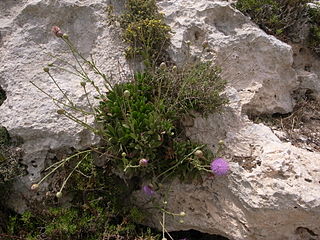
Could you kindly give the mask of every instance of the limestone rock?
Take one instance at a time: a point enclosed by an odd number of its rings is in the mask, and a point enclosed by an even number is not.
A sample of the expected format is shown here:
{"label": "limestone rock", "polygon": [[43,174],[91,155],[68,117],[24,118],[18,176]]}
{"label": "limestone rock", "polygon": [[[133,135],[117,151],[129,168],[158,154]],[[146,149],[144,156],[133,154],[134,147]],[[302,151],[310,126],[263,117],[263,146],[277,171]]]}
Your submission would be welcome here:
{"label": "limestone rock", "polygon": [[[186,130],[191,138],[205,143],[214,150],[219,140],[223,139],[227,147],[225,157],[230,161],[231,174],[224,177],[203,176],[202,182],[193,182],[192,184],[176,183],[171,184],[169,193],[160,191],[156,196],[161,205],[163,195],[167,194],[168,210],[177,213],[181,211],[186,212],[183,223],[179,223],[179,218],[166,217],[166,226],[168,231],[193,229],[209,233],[222,235],[234,240],[285,240],[320,239],[320,183],[320,153],[294,147],[290,142],[284,143],[265,125],[252,123],[246,115],[264,113],[284,113],[292,111],[295,102],[293,93],[306,87],[317,93],[319,75],[316,69],[306,74],[297,67],[298,63],[303,64],[304,60],[310,56],[306,54],[304,58],[296,58],[294,63],[292,47],[263,32],[247,18],[236,10],[227,1],[201,1],[163,0],[159,4],[173,30],[173,37],[171,55],[181,65],[188,57],[187,49],[189,48],[192,55],[200,56],[205,59],[213,59],[222,66],[224,77],[230,82],[226,92],[231,102],[222,114],[215,114],[206,119],[196,118],[194,125]],[[149,224],[160,228],[161,214],[154,210]],[[142,205],[150,199],[137,191],[136,196],[140,198]],[[320,61],[313,58],[313,66],[317,66]]]}
{"label": "limestone rock", "polygon": [[233,8],[229,2],[223,1],[199,1],[167,0],[159,3],[161,10],[165,13],[168,24],[172,27],[173,31],[171,54],[173,58],[176,62],[181,63],[187,59],[190,54],[202,57],[203,58],[213,60],[223,68],[223,75],[228,81],[230,85],[235,88],[241,95],[241,101],[244,113],[273,113],[275,112],[284,113],[292,111],[293,103],[291,94],[297,87],[297,77],[296,73],[292,67],[293,62],[292,51],[291,47],[272,36],[266,34],[241,13]]}
{"label": "limestone rock", "polygon": [[[203,181],[190,184],[174,182],[168,194],[168,210],[177,213],[185,211],[184,223],[179,223],[179,218],[167,218],[166,227],[168,231],[193,229],[208,233],[219,234],[235,240],[291,240],[320,239],[320,153],[298,148],[281,141],[270,128],[262,124],[254,124],[247,115],[265,113],[270,114],[291,112],[295,103],[294,93],[299,92],[304,94],[303,89],[311,90],[315,95],[319,94],[320,61],[299,47],[292,47],[265,33],[230,4],[235,1],[201,0],[161,0],[158,4],[173,32],[170,54],[177,64],[183,64],[188,57],[197,56],[221,65],[224,78],[228,80],[228,87],[225,93],[231,101],[224,112],[205,119],[198,118],[188,125],[187,132],[190,137],[205,143],[214,151],[219,140],[224,140],[226,148],[224,157],[230,161],[231,173],[223,177],[203,176]],[[11,135],[21,137],[23,141],[24,161],[28,166],[29,174],[16,184],[17,197],[21,193],[28,199],[31,183],[39,179],[42,170],[59,154],[68,154],[71,148],[80,149],[87,147],[99,141],[94,136],[73,122],[56,114],[57,108],[50,99],[31,85],[31,80],[58,99],[64,98],[41,68],[53,60],[45,52],[60,53],[66,50],[62,42],[50,33],[51,25],[57,25],[69,35],[79,49],[86,57],[93,54],[101,70],[113,76],[115,81],[120,81],[118,69],[128,70],[123,54],[123,48],[118,30],[106,24],[105,7],[111,2],[103,0],[33,0],[23,1],[1,0],[0,5],[0,88],[6,92],[6,99],[0,107],[0,124],[6,127]],[[77,77],[61,71],[52,71],[60,86],[78,106],[89,107]],[[149,210],[151,214],[148,224],[160,228],[160,212]],[[15,197],[11,205],[17,210],[23,210],[23,200]],[[141,206],[148,200],[142,193],[135,192]],[[112,1],[118,10],[124,1]],[[93,74],[93,78],[100,86],[104,83]],[[90,98],[96,94],[90,91]]]}
{"label": "limestone rock", "polygon": [[[48,1],[44,0],[26,1],[20,1],[2,0],[0,4],[0,86],[6,93],[7,98],[1,106],[0,115],[0,124],[7,128],[11,136],[18,136],[23,139],[24,162],[28,167],[29,175],[20,181],[18,188],[27,193],[32,182],[39,180],[41,171],[49,164],[56,152],[63,152],[67,154],[72,149],[82,149],[97,143],[98,139],[82,127],[70,120],[57,114],[58,107],[54,105],[53,101],[33,86],[30,80],[59,100],[63,100],[63,95],[42,69],[49,63],[59,61],[49,55],[49,53],[65,59],[69,64],[76,65],[75,61],[67,51],[66,44],[51,33],[51,27],[56,24],[65,32],[69,34],[71,40],[79,50],[86,57],[93,54],[99,68],[107,74],[113,75],[115,81],[118,81],[122,74],[128,70],[123,53],[123,47],[117,30],[108,26],[105,9],[110,1],[100,0],[79,1],[75,0]],[[84,92],[80,84],[81,79],[60,70],[50,70],[60,86],[78,107],[89,108]],[[103,86],[103,80],[94,74],[92,78],[98,85]],[[89,90],[90,98],[96,95],[95,91]],[[20,203],[16,203],[18,209],[24,208]],[[93,119],[86,119],[91,124]],[[68,67],[66,62],[62,67]]]}

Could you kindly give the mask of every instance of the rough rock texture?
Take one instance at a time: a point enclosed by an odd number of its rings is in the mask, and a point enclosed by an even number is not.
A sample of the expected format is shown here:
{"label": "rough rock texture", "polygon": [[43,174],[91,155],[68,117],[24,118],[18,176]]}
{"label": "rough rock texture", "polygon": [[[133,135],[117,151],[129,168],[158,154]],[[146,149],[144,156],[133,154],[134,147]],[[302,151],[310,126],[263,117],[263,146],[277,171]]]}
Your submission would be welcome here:
{"label": "rough rock texture", "polygon": [[[184,223],[179,223],[179,219],[167,218],[166,225],[169,230],[179,230],[194,229],[205,232],[223,235],[231,239],[263,239],[268,240],[297,239],[320,239],[320,153],[294,147],[289,143],[281,142],[271,129],[262,124],[253,124],[246,115],[264,113],[269,114],[290,112],[295,103],[294,97],[296,93],[305,94],[308,88],[317,96],[319,89],[319,59],[314,58],[307,51],[293,54],[292,47],[264,33],[239,12],[230,6],[228,1],[201,1],[165,0],[159,3],[168,23],[174,31],[171,52],[172,57],[182,65],[188,56],[186,49],[190,46],[191,53],[206,59],[213,59],[222,66],[224,77],[230,82],[226,93],[231,101],[223,114],[211,116],[207,119],[197,119],[194,126],[188,130],[189,137],[206,143],[214,149],[220,139],[224,140],[227,148],[225,157],[229,158],[232,173],[226,177],[203,177],[203,182],[196,182],[192,184],[172,184],[167,200],[169,210],[176,212],[185,211],[187,216],[183,218]],[[154,212],[151,225],[159,226],[161,216]]]}
{"label": "rough rock texture", "polygon": [[[223,114],[211,116],[207,119],[197,119],[194,126],[188,130],[189,136],[208,144],[214,150],[219,140],[224,139],[227,148],[225,157],[230,161],[231,173],[225,177],[203,177],[203,181],[190,184],[172,184],[168,197],[168,208],[175,212],[185,211],[184,223],[179,223],[177,219],[167,218],[167,230],[182,230],[193,229],[209,233],[222,235],[234,240],[291,240],[320,239],[320,153],[297,148],[288,143],[282,143],[269,127],[251,122],[247,115],[282,113],[291,112],[295,103],[295,93],[304,94],[308,91],[319,97],[320,61],[298,46],[292,47],[263,32],[245,16],[231,6],[232,1],[182,0],[161,0],[159,5],[173,31],[171,56],[180,65],[190,56],[187,49],[193,54],[222,65],[223,75],[229,82],[226,93],[230,101]],[[29,175],[16,184],[17,192],[29,197],[31,182],[39,179],[41,171],[57,154],[65,154],[72,148],[83,149],[98,141],[91,134],[74,123],[57,115],[53,102],[28,82],[33,81],[57,98],[62,99],[61,94],[42,70],[42,66],[53,60],[45,52],[61,53],[64,49],[63,44],[49,32],[52,25],[58,25],[66,32],[85,55],[93,54],[104,72],[109,72],[117,80],[119,65],[125,64],[119,32],[106,24],[105,8],[111,1],[95,0],[27,0],[23,1],[1,0],[0,5],[0,86],[6,93],[7,98],[0,108],[0,124],[6,127],[12,136],[23,138],[24,161],[28,166]],[[77,104],[86,107],[85,96],[79,84],[80,80],[64,72],[54,71],[53,73],[60,85]],[[154,212],[148,224],[159,227],[160,213]],[[11,205],[20,211],[24,208],[22,199],[16,197]],[[121,1],[113,1],[117,9],[121,9]],[[145,197],[137,192],[141,204]],[[103,82],[94,76],[99,85]]]}
{"label": "rough rock texture", "polygon": [[[66,51],[66,45],[51,33],[51,26],[56,25],[69,34],[72,41],[85,56],[94,55],[99,67],[105,72],[113,75],[115,80],[119,80],[120,73],[125,70],[125,61],[118,31],[113,28],[108,27],[105,9],[111,1],[97,0],[80,1],[66,0],[59,1],[35,0],[22,1],[2,0],[0,5],[0,86],[5,90],[7,98],[1,106],[0,117],[0,125],[5,126],[12,136],[20,136],[23,140],[24,162],[28,167],[29,175],[23,179],[17,186],[22,191],[27,193],[32,182],[39,180],[41,172],[58,152],[62,151],[67,154],[70,148],[83,149],[98,141],[94,136],[75,123],[57,114],[57,108],[49,98],[31,85],[30,80],[61,101],[63,96],[42,68],[55,60],[47,53],[60,54]],[[78,106],[86,106],[87,104],[84,92],[80,84],[81,79],[62,71],[51,71],[60,86]],[[74,66],[75,62],[70,54],[65,54],[61,56]],[[96,83],[102,85],[102,81],[96,76],[92,76]],[[24,209],[20,202],[13,202],[18,209]],[[90,95],[97,94],[91,90]],[[115,2],[116,8],[119,3]]]}

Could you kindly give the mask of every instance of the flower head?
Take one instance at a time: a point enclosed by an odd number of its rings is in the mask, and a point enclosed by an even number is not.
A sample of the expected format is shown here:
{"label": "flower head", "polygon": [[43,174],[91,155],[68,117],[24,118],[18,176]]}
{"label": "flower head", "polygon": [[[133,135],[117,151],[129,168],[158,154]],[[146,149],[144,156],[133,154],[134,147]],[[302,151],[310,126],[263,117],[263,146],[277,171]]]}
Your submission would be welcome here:
{"label": "flower head", "polygon": [[39,188],[39,184],[34,184],[31,186],[31,190],[37,190]]}
{"label": "flower head", "polygon": [[149,196],[151,196],[156,192],[152,189],[154,188],[150,185],[144,185],[146,186],[142,186],[144,187],[142,188],[145,194]]}
{"label": "flower head", "polygon": [[211,163],[211,169],[214,174],[222,176],[220,175],[226,175],[228,173],[229,169],[229,165],[227,161],[222,158],[218,158],[214,160]]}
{"label": "flower head", "polygon": [[141,160],[140,158],[139,165],[142,166],[147,166],[148,164],[148,160],[144,158],[142,158]]}
{"label": "flower head", "polygon": [[200,150],[196,150],[194,153],[195,156],[199,158],[203,158],[203,156],[204,156],[202,151]]}
{"label": "flower head", "polygon": [[63,32],[61,30],[58,26],[53,26],[51,30],[54,35],[58,37],[62,37],[63,36]]}
{"label": "flower head", "polygon": [[56,197],[59,198],[61,198],[63,195],[61,191],[60,191],[56,193]]}

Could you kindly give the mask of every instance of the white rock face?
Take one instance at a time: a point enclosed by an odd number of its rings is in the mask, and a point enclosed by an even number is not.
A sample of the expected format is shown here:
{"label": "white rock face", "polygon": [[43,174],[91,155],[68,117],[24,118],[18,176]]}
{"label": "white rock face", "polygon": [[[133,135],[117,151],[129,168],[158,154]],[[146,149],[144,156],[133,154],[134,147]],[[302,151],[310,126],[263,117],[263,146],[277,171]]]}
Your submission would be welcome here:
{"label": "white rock face", "polygon": [[[109,1],[99,0],[78,1],[68,0],[55,1],[39,0],[19,1],[1,0],[0,6],[0,86],[6,91],[7,99],[0,108],[0,124],[6,127],[12,136],[18,136],[22,138],[24,143],[22,147],[25,151],[24,162],[28,167],[29,175],[21,181],[25,185],[17,184],[26,192],[30,188],[31,182],[38,181],[41,172],[58,150],[68,153],[70,148],[83,149],[97,142],[96,138],[89,132],[70,120],[57,114],[57,108],[49,98],[31,85],[30,80],[59,100],[63,99],[62,94],[43,70],[43,67],[52,62],[58,62],[47,53],[59,56],[67,50],[66,44],[51,33],[51,27],[56,24],[65,32],[69,34],[71,40],[86,57],[93,53],[98,65],[105,73],[114,75],[114,80],[119,80],[119,75],[128,70],[124,59],[122,42],[117,31],[113,28],[108,27],[105,10]],[[61,87],[74,102],[78,106],[83,106],[88,109],[85,94],[80,84],[81,79],[65,72],[53,70],[52,74]],[[70,53],[62,56],[69,63],[75,65]],[[92,78],[101,86],[104,82],[93,74]],[[90,96],[96,95],[96,91],[89,91]],[[21,209],[22,207],[17,201],[17,208]],[[93,119],[86,119],[90,123]]]}
{"label": "white rock face", "polygon": [[[159,4],[174,32],[171,51],[171,55],[178,63],[183,64],[187,57],[187,49],[189,44],[191,53],[206,59],[212,59],[222,66],[224,77],[229,81],[229,87],[226,92],[230,100],[229,106],[223,114],[211,116],[207,119],[196,119],[194,126],[187,131],[190,137],[205,143],[214,148],[220,139],[224,140],[227,148],[225,157],[230,160],[231,174],[225,177],[203,177],[203,183],[183,184],[175,183],[171,185],[168,197],[168,209],[173,212],[185,211],[187,215],[183,218],[184,222],[179,224],[179,218],[167,217],[166,224],[168,230],[181,230],[194,229],[204,232],[222,235],[234,240],[277,240],[320,239],[320,153],[297,148],[288,143],[282,143],[269,127],[251,122],[245,114],[270,113],[283,113],[292,111],[294,103],[292,95],[294,91],[306,88],[318,92],[319,76],[317,67],[307,73],[302,72],[303,59],[312,58],[307,54],[303,57],[295,56],[295,64],[293,69],[293,52],[290,46],[266,34],[225,1],[203,1],[163,0]],[[154,211],[151,225],[158,226],[162,216]],[[313,58],[313,66],[318,66],[319,60]],[[142,202],[149,200],[138,194]],[[208,45],[209,52],[202,46]]]}
{"label": "white rock face", "polygon": [[[297,87],[297,76],[292,66],[293,60],[291,47],[272,36],[268,35],[261,30],[238,11],[231,7],[229,2],[223,1],[199,1],[167,0],[160,3],[161,9],[166,15],[167,22],[172,28],[174,32],[172,42],[171,54],[174,60],[181,63],[186,60],[188,53],[187,41],[190,41],[190,47],[191,53],[211,60],[214,58],[216,63],[222,67],[223,71],[223,75],[229,82],[230,86],[234,87],[241,96],[241,102],[245,113],[273,113],[275,112],[284,113],[292,111],[293,103],[291,96],[292,91]],[[209,47],[204,48],[205,44]]]}
{"label": "white rock face", "polygon": [[[231,6],[232,1],[200,0],[162,0],[158,4],[173,32],[170,53],[174,61],[181,65],[188,57],[188,45],[192,54],[213,61],[222,66],[224,78],[228,80],[227,94],[231,102],[223,113],[211,116],[207,119],[196,119],[195,125],[187,130],[190,137],[206,143],[214,150],[219,140],[223,139],[227,148],[225,157],[230,161],[231,173],[224,177],[203,177],[203,181],[191,184],[173,183],[168,196],[168,208],[173,212],[185,211],[184,223],[179,223],[177,219],[167,218],[166,226],[169,231],[193,229],[212,234],[219,234],[235,240],[293,240],[320,239],[320,153],[297,148],[288,143],[282,143],[269,127],[251,122],[247,115],[266,113],[286,113],[292,111],[294,103],[292,95],[296,90],[308,89],[319,95],[320,61],[306,52],[297,50],[262,31],[247,18]],[[16,188],[28,198],[31,182],[39,180],[41,171],[58,154],[67,154],[70,148],[83,149],[97,142],[94,136],[71,121],[56,114],[57,108],[48,97],[38,91],[29,81],[33,81],[58,99],[64,98],[41,68],[53,60],[45,52],[60,53],[65,50],[64,44],[50,33],[51,25],[57,25],[68,34],[85,56],[93,54],[102,71],[113,75],[115,82],[119,80],[119,68],[126,72],[128,68],[123,57],[123,47],[118,30],[107,25],[105,8],[110,1],[98,0],[33,0],[23,1],[1,0],[0,6],[0,86],[6,91],[7,99],[0,108],[0,124],[6,127],[12,136],[18,136],[23,139],[24,161],[28,167],[29,174],[18,182]],[[52,71],[60,86],[77,105],[88,107],[79,79],[62,71]],[[158,212],[151,212],[150,225],[160,228],[159,221],[161,217]],[[10,204],[18,210],[24,210],[23,201],[17,198]],[[145,203],[144,195],[137,192],[140,203]],[[114,1],[116,9],[120,9],[123,2]],[[101,79],[93,76],[98,85],[103,85]],[[96,95],[94,91],[90,91],[90,96]]]}

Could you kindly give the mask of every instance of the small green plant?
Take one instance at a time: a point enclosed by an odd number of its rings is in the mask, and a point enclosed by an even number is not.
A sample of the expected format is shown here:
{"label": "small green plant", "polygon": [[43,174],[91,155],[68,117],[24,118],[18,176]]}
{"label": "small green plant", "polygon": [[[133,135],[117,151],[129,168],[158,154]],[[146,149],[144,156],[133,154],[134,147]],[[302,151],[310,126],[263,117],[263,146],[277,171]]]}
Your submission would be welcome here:
{"label": "small green plant", "polygon": [[143,61],[147,67],[153,67],[158,64],[167,59],[167,56],[165,51],[170,42],[170,27],[163,22],[163,15],[158,12],[155,0],[127,0],[125,8],[125,12],[120,16],[116,17],[112,15],[112,11],[109,11],[110,16],[109,17],[119,22],[121,27],[123,30],[123,40],[129,45],[125,52],[127,58],[130,59],[137,58]]}
{"label": "small green plant", "polygon": [[[206,115],[219,110],[228,101],[219,95],[226,85],[219,75],[220,71],[210,65],[211,63],[198,63],[187,65],[183,68],[160,67],[154,72],[136,73],[134,81],[115,85],[112,90],[106,93],[98,108],[98,119],[104,127],[104,134],[109,143],[108,150],[114,157],[115,165],[129,176],[136,175],[151,181],[158,181],[168,175],[186,177],[188,173],[204,170],[201,166],[208,165],[213,156],[203,145],[191,142],[186,137],[180,120],[186,116],[190,116],[191,112]],[[199,149],[204,152],[200,159],[193,154]],[[147,160],[147,166],[140,165],[143,159]]]}
{"label": "small green plant", "polygon": [[[320,12],[320,7],[311,7],[307,4],[314,2],[311,0],[243,0],[238,0],[235,6],[241,11],[248,16],[264,30],[269,34],[273,34],[286,41],[297,41],[304,42],[313,50],[319,54],[320,36],[319,30],[320,26],[319,18]],[[301,30],[307,27],[309,30],[308,36],[301,36]]]}
{"label": "small green plant", "polygon": [[309,44],[310,48],[314,50],[316,53],[320,55],[320,5],[318,2],[317,6],[309,9],[309,13],[311,25],[310,29],[309,38]]}

